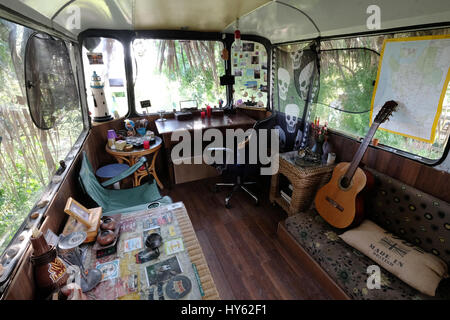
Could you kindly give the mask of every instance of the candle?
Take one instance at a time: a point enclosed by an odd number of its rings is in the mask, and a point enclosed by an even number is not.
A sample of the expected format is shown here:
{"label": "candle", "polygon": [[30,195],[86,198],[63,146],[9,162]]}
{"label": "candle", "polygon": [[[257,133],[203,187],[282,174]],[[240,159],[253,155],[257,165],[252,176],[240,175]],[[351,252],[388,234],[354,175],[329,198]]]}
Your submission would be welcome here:
{"label": "candle", "polygon": [[144,140],[143,143],[144,150],[145,149],[149,149],[150,145],[150,142],[148,140]]}
{"label": "candle", "polygon": [[208,104],[207,109],[207,117],[210,118],[211,117],[211,113],[212,111],[210,106]]}
{"label": "candle", "polygon": [[206,114],[205,111],[201,111],[201,119],[204,119]]}
{"label": "candle", "polygon": [[333,164],[334,164],[336,158],[336,154],[334,153],[329,153],[327,159],[327,163],[328,165]]}

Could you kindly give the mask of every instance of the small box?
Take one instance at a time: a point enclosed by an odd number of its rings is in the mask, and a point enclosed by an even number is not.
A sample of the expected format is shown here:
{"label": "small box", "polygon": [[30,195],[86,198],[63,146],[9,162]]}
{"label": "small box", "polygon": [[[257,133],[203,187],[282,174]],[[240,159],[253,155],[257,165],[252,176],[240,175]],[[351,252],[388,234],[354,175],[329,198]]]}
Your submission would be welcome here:
{"label": "small box", "polygon": [[122,151],[127,143],[126,142],[125,140],[119,140],[115,142],[115,146],[117,150]]}

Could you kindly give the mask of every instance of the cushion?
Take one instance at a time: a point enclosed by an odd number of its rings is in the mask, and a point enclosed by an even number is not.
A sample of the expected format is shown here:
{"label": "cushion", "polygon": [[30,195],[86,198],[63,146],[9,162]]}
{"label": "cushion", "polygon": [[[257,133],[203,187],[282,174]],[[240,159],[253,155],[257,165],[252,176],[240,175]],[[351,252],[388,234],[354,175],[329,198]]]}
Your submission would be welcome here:
{"label": "cushion", "polygon": [[409,242],[441,258],[450,266],[450,204],[425,193],[402,182],[380,173],[372,169],[365,168],[375,176],[375,187],[371,194],[367,199],[366,208],[366,218],[374,222],[379,226]]}
{"label": "cushion", "polygon": [[436,290],[443,277],[447,277],[447,266],[445,262],[439,258],[393,235],[369,220],[365,220],[361,225],[344,233],[340,237],[348,244],[367,256],[379,265],[422,293],[435,297]]}
{"label": "cushion", "polygon": [[437,290],[436,296],[432,297],[421,293],[404,282],[394,275],[382,268],[381,269],[381,289],[368,289],[367,284],[368,275],[367,268],[374,264],[372,260],[354,248],[346,244],[338,235],[343,233],[343,231],[332,227],[323,220],[314,209],[307,211],[289,216],[284,223],[287,230],[303,248],[320,266],[345,292],[351,299],[365,300],[450,300],[450,279],[443,280],[440,284]]}

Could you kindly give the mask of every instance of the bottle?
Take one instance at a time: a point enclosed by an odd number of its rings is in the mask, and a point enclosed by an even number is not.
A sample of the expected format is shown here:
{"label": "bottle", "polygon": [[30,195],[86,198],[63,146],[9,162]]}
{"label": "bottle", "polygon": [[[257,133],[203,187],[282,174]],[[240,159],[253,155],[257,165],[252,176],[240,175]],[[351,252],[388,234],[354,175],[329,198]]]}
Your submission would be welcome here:
{"label": "bottle", "polygon": [[56,248],[53,246],[49,246],[42,232],[34,228],[32,232],[31,241],[33,249],[33,253],[31,256],[31,262],[34,267],[34,276],[37,287],[39,291],[38,296],[46,297],[55,290],[65,285],[68,278],[68,274],[66,271],[66,266],[62,260],[57,255]]}

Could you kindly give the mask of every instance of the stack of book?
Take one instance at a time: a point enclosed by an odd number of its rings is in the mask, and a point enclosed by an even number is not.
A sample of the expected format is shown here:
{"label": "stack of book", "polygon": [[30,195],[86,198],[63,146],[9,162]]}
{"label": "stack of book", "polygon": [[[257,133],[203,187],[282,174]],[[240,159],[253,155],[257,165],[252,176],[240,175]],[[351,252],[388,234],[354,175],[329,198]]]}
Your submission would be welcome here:
{"label": "stack of book", "polygon": [[292,195],[293,191],[293,187],[289,180],[285,177],[286,176],[281,175],[280,176],[279,188],[281,197],[289,203],[291,202]]}

